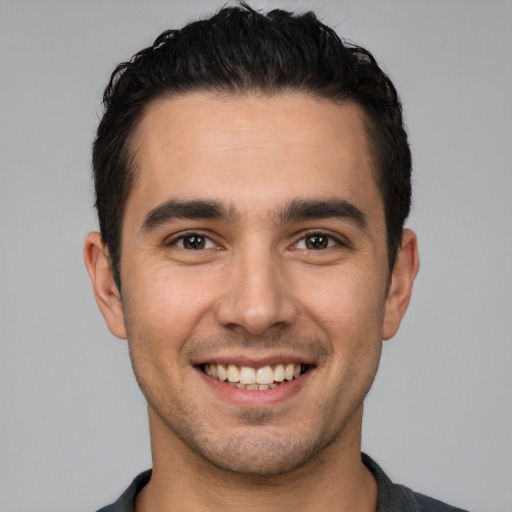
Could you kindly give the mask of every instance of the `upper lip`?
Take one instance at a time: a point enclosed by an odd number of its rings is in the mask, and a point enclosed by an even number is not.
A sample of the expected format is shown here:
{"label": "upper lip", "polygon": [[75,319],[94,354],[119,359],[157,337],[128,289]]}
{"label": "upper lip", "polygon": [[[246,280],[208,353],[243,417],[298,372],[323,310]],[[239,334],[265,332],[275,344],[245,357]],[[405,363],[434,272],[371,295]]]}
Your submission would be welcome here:
{"label": "upper lip", "polygon": [[311,359],[306,357],[302,354],[295,353],[292,351],[282,351],[270,353],[260,354],[256,352],[236,352],[232,350],[226,352],[221,352],[214,354],[207,354],[198,359],[191,361],[194,366],[198,366],[202,364],[209,364],[213,363],[226,365],[230,364],[234,364],[240,367],[244,366],[247,367],[260,368],[266,366],[271,366],[286,363],[284,364],[294,363],[308,365],[310,366],[316,364]]}

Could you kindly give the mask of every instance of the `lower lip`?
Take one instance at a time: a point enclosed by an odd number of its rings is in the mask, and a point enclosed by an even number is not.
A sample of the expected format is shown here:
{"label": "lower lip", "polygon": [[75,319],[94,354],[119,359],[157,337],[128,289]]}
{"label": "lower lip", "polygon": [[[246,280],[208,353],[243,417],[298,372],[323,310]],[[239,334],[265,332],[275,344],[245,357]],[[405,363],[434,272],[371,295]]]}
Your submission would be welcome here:
{"label": "lower lip", "polygon": [[290,381],[286,381],[274,388],[265,390],[249,390],[235,387],[226,381],[221,381],[206,374],[198,368],[197,370],[204,381],[212,390],[218,396],[222,399],[244,407],[257,407],[270,406],[289,399],[300,391],[313,372],[311,368],[299,377]]}

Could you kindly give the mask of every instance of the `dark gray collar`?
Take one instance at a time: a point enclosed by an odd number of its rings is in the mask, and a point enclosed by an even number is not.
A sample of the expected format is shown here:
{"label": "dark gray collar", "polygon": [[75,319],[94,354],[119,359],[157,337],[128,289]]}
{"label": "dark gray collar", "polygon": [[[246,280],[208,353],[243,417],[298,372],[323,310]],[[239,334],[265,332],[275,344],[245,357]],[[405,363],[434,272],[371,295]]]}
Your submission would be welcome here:
{"label": "dark gray collar", "polygon": [[[377,512],[468,512],[461,509],[453,507],[439,501],[414,492],[405,486],[394,484],[383,471],[378,464],[362,452],[362,461],[372,474],[377,482],[378,488],[378,501]],[[98,512],[135,512],[135,500],[137,495],[149,481],[153,470],[147,470],[136,477],[131,484],[116,502],[99,510]]]}

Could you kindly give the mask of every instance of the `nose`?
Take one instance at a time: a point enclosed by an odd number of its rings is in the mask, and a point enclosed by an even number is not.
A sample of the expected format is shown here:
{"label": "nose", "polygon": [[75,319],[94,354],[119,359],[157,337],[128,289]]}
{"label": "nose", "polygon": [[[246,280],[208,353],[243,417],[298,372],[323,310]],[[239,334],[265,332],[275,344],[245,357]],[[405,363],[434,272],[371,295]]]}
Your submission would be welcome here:
{"label": "nose", "polygon": [[226,283],[225,291],[216,303],[215,312],[219,324],[225,327],[233,327],[240,326],[253,335],[261,335],[271,328],[293,325],[298,313],[298,307],[296,302],[293,298],[290,284],[283,272],[282,264],[269,253],[252,254],[248,252],[233,258],[230,275]]}

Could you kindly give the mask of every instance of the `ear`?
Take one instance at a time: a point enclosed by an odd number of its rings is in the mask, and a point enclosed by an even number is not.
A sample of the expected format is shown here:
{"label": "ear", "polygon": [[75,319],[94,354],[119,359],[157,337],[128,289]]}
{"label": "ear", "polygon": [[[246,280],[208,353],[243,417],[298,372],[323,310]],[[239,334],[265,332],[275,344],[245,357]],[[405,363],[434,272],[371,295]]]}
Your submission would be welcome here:
{"label": "ear", "polygon": [[99,232],[92,232],[87,235],[84,246],[84,256],[85,264],[91,280],[97,304],[104,318],[111,333],[118,338],[126,339],[127,337],[124,320],[121,295],[114,280],[110,264],[108,249]]}
{"label": "ear", "polygon": [[386,340],[393,337],[397,332],[403,317],[407,309],[411,296],[413,283],[419,269],[419,259],[416,234],[412,231],[407,229],[403,232],[401,245],[392,272],[385,308],[385,313],[383,329],[383,339]]}

